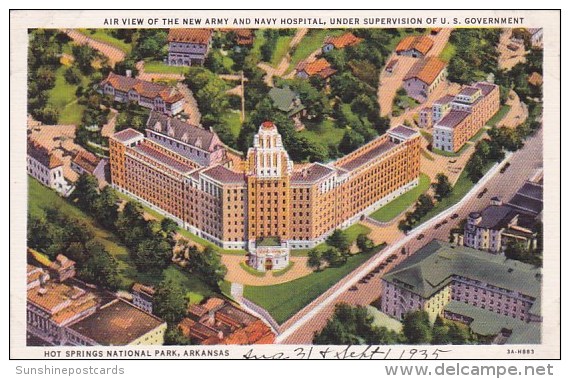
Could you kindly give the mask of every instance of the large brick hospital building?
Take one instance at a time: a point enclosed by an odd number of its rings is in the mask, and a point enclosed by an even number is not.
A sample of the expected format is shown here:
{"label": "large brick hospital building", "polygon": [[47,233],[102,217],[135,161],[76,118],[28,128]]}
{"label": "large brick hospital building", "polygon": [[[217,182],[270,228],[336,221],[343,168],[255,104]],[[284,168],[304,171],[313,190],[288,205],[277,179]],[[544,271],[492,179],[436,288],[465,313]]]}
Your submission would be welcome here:
{"label": "large brick hospital building", "polygon": [[417,132],[405,126],[398,126],[344,157],[328,164],[316,163],[295,165],[290,159],[275,125],[269,121],[262,124],[244,161],[237,163],[215,133],[152,111],[146,126],[146,135],[131,128],[118,132],[110,138],[110,159],[112,182],[114,187],[175,220],[184,228],[226,249],[247,249],[249,253],[249,264],[259,270],[279,269],[288,265],[289,249],[311,248],[324,241],[334,229],[347,227],[418,184],[420,155],[420,138]]}

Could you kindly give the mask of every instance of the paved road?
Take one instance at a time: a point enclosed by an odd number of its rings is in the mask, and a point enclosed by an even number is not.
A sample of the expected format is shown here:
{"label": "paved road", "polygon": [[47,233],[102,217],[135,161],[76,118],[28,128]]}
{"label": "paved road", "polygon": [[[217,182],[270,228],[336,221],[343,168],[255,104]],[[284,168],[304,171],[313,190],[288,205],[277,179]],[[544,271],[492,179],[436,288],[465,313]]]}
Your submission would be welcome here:
{"label": "paved road", "polygon": [[111,66],[114,67],[116,62],[122,61],[125,57],[126,54],[121,50],[109,44],[95,40],[82,33],[77,30],[71,29],[65,29],[64,32],[71,38],[75,41],[80,44],[87,44],[93,48],[97,50],[107,57]]}
{"label": "paved road", "polygon": [[[542,167],[543,154],[542,149],[542,128],[537,134],[526,141],[525,146],[510,157],[511,165],[503,175],[497,169],[493,175],[489,175],[487,182],[483,184],[484,178],[479,187],[487,188],[488,192],[481,198],[477,199],[477,194],[483,188],[479,188],[468,195],[454,210],[444,213],[439,217],[432,219],[428,224],[413,231],[401,241],[392,245],[344,278],[315,302],[310,304],[281,327],[281,334],[277,339],[277,343],[292,344],[311,344],[314,332],[321,329],[332,314],[335,303],[344,302],[354,305],[368,305],[379,297],[381,290],[381,274],[375,275],[367,284],[357,284],[357,291],[349,291],[353,283],[368,273],[374,267],[393,253],[397,254],[398,259],[385,268],[383,272],[387,272],[404,258],[400,253],[402,245],[409,251],[414,252],[435,238],[444,240],[448,240],[449,232],[459,221],[467,216],[469,212],[481,209],[488,205],[491,197],[498,196],[506,202],[537,169]],[[444,218],[448,220],[451,212],[457,213],[459,217],[436,230],[432,226]],[[421,233],[426,234],[422,240],[418,242],[417,237]],[[417,230],[421,228],[426,230]]]}

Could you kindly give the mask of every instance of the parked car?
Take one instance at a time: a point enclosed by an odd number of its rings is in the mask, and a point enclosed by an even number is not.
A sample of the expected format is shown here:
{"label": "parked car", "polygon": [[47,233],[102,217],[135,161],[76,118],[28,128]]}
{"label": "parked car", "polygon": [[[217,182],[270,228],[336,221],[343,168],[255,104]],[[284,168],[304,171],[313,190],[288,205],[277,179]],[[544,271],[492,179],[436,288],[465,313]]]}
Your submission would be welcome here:
{"label": "parked car", "polygon": [[456,213],[454,214],[450,217],[452,220],[453,220],[459,217],[460,216]]}
{"label": "parked car", "polygon": [[421,240],[426,236],[424,234],[420,234],[419,236],[418,234],[417,240]]}
{"label": "parked car", "polygon": [[506,162],[503,166],[500,171],[501,174],[505,172],[509,167],[510,166],[510,162]]}
{"label": "parked car", "polygon": [[358,290],[357,286],[353,286],[349,288],[349,291],[357,291]]}
{"label": "parked car", "polygon": [[435,229],[439,229],[439,228],[441,225],[441,223],[439,223],[435,225],[434,228]]}
{"label": "parked car", "polygon": [[487,193],[488,189],[486,188],[484,188],[484,190],[480,192],[477,196],[477,198],[481,199],[479,198],[481,198]]}
{"label": "parked car", "polygon": [[444,225],[448,223],[448,219],[447,221],[446,219],[442,221],[441,224],[442,225]]}

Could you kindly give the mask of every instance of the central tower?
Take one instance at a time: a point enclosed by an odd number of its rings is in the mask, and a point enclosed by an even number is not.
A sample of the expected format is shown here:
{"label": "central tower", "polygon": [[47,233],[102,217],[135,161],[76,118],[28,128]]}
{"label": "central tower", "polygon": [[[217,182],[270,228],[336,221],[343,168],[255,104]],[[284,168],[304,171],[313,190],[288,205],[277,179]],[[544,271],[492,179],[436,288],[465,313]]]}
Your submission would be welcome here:
{"label": "central tower", "polygon": [[247,159],[247,180],[248,202],[248,249],[250,253],[250,265],[261,271],[282,268],[288,264],[288,241],[290,237],[290,199],[289,195],[291,174],[293,170],[293,164],[283,146],[282,139],[276,127],[272,122],[266,121],[260,126],[259,131],[254,138],[253,146],[248,150]]}
{"label": "central tower", "polygon": [[275,237],[286,242],[290,237],[289,197],[290,181],[293,168],[293,164],[283,146],[282,139],[276,127],[272,122],[267,121],[262,124],[254,138],[253,146],[248,150],[247,159],[248,207],[249,222],[248,239],[252,241],[270,237]]}

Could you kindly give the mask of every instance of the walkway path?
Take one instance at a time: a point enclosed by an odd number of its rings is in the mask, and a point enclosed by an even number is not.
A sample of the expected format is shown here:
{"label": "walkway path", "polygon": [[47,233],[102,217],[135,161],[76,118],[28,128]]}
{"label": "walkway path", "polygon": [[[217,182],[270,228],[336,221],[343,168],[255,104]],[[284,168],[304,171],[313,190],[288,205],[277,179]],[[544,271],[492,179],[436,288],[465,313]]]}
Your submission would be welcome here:
{"label": "walkway path", "polygon": [[277,66],[276,68],[272,66],[267,63],[262,62],[258,64],[258,67],[265,71],[267,73],[264,80],[268,86],[273,86],[273,76],[282,77],[285,73],[290,65],[291,59],[290,51],[298,44],[307,33],[309,29],[307,28],[298,29],[295,35],[290,42],[287,54],[285,56]]}
{"label": "walkway path", "polygon": [[184,84],[179,82],[177,85],[177,89],[184,95],[185,99],[184,112],[189,116],[188,123],[195,125],[200,125],[201,118],[201,114],[199,110],[198,105],[195,99],[191,90]]}
{"label": "walkway path", "polygon": [[526,120],[528,116],[528,109],[524,103],[520,99],[518,95],[515,91],[511,90],[507,99],[506,104],[510,106],[509,112],[497,123],[497,127],[502,127],[515,128]]}
{"label": "walkway path", "polygon": [[114,67],[116,63],[121,61],[125,59],[126,54],[121,50],[109,44],[95,40],[82,33],[77,30],[73,29],[65,29],[64,32],[71,38],[76,42],[80,44],[87,44],[93,48],[97,50],[108,58],[110,66]]}
{"label": "walkway path", "polygon": [[246,261],[246,257],[241,255],[232,255],[224,254],[222,257],[222,263],[229,269],[225,279],[231,282],[237,282],[246,285],[262,286],[269,285],[273,285],[291,281],[309,274],[313,271],[307,267],[307,257],[291,257],[290,260],[294,265],[286,272],[282,275],[278,276],[274,276],[272,272],[268,272],[263,276],[259,276],[253,275],[244,270],[239,264]]}

